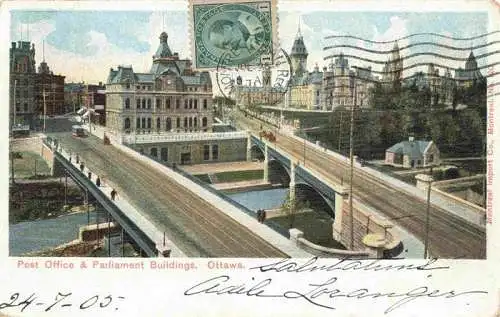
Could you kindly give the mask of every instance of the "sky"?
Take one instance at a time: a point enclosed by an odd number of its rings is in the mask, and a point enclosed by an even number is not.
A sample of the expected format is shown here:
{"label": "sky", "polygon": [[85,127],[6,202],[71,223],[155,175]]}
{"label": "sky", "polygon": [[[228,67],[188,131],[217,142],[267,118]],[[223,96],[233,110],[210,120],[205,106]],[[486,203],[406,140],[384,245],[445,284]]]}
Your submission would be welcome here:
{"label": "sky", "polygon": [[[169,44],[172,50],[179,53],[181,57],[190,58],[187,10],[175,10],[161,11],[128,11],[11,11],[11,26],[10,35],[11,41],[28,40],[35,43],[37,66],[42,61],[44,52],[45,60],[54,73],[66,75],[66,82],[84,81],[90,83],[105,82],[110,68],[115,68],[119,65],[133,65],[135,72],[147,72],[151,65],[152,57],[159,43],[159,35],[164,29],[169,35]],[[313,11],[305,13],[281,10],[279,14],[279,36],[282,48],[289,52],[299,26],[309,53],[308,66],[311,71],[316,63],[322,68],[328,64],[323,57],[333,54],[339,54],[341,49],[323,50],[325,46],[347,44],[378,50],[391,50],[394,40],[415,33],[429,32],[461,38],[476,36],[487,32],[487,13],[477,12],[441,12],[437,13],[389,12],[359,12]],[[486,38],[473,41],[455,41],[426,36],[397,41],[400,47],[416,42],[432,41],[459,47],[469,47],[485,43]],[[456,51],[428,46],[420,46],[402,51],[403,56],[424,51],[433,52],[467,59],[470,50]],[[465,62],[445,60],[434,57],[422,56],[410,60],[405,65],[417,62],[432,62],[446,65],[452,68],[463,66]],[[373,54],[354,49],[344,48],[341,52],[385,62],[389,54]],[[392,41],[387,44],[371,44],[358,40],[334,39],[327,40],[323,37],[331,35],[351,35],[374,41]],[[349,64],[359,66],[371,66],[375,70],[381,70],[382,65],[368,63],[350,57]],[[476,56],[488,50],[484,48],[473,51]],[[485,59],[478,60],[480,65],[485,65]],[[412,73],[420,68],[407,71]]]}

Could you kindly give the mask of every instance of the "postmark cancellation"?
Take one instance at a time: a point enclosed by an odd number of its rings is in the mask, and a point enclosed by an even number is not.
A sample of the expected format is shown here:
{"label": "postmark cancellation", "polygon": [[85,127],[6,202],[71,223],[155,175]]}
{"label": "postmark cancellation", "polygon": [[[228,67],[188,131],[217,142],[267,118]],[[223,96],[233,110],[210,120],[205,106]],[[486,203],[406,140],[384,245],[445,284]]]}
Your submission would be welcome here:
{"label": "postmark cancellation", "polygon": [[257,0],[253,1],[243,0],[189,0],[190,46],[195,68],[215,70],[222,62],[225,66],[252,65],[261,65],[273,62],[274,48],[278,42],[277,25],[277,9],[276,0]]}

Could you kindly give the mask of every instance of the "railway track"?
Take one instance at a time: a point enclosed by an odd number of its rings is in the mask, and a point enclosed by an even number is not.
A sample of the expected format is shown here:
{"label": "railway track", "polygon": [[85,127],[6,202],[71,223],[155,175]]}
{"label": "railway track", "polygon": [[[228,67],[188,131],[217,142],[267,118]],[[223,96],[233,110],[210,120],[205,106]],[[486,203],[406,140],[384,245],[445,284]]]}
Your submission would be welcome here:
{"label": "railway track", "polygon": [[117,190],[119,194],[126,193],[128,201],[137,208],[151,221],[167,232],[175,244],[179,246],[188,256],[209,257],[286,257],[288,256],[207,202],[202,198],[163,174],[113,147],[103,145],[93,138],[81,139],[72,139],[67,135],[60,140],[63,145],[75,152],[79,152],[82,159],[89,168],[97,172],[101,176],[120,186]]}

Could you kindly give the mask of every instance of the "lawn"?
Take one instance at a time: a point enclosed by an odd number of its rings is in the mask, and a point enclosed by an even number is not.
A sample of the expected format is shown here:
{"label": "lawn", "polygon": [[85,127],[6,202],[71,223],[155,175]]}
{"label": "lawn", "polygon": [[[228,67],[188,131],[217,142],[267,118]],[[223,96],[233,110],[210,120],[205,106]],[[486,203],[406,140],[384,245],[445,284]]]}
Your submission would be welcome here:
{"label": "lawn", "polygon": [[216,173],[216,178],[219,182],[223,183],[228,182],[233,182],[253,180],[259,179],[263,179],[263,170],[248,170],[244,171],[235,171]]}
{"label": "lawn", "polygon": [[196,175],[192,175],[195,177],[199,179],[205,183],[211,184],[211,181],[209,177],[208,178],[208,174],[200,174]]}
{"label": "lawn", "polygon": [[[16,178],[28,178],[32,177],[36,175],[50,175],[50,170],[48,165],[40,155],[34,152],[18,152],[21,158],[14,158],[14,174]],[[9,169],[9,173],[11,172]]]}

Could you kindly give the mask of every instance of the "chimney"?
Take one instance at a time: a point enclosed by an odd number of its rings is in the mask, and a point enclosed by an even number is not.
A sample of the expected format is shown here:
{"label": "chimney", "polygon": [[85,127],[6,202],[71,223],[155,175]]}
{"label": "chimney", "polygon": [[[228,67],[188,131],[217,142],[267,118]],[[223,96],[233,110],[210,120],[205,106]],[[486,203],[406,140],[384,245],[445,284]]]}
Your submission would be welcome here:
{"label": "chimney", "polygon": [[414,137],[412,136],[409,137],[409,142],[413,142],[414,141]]}

